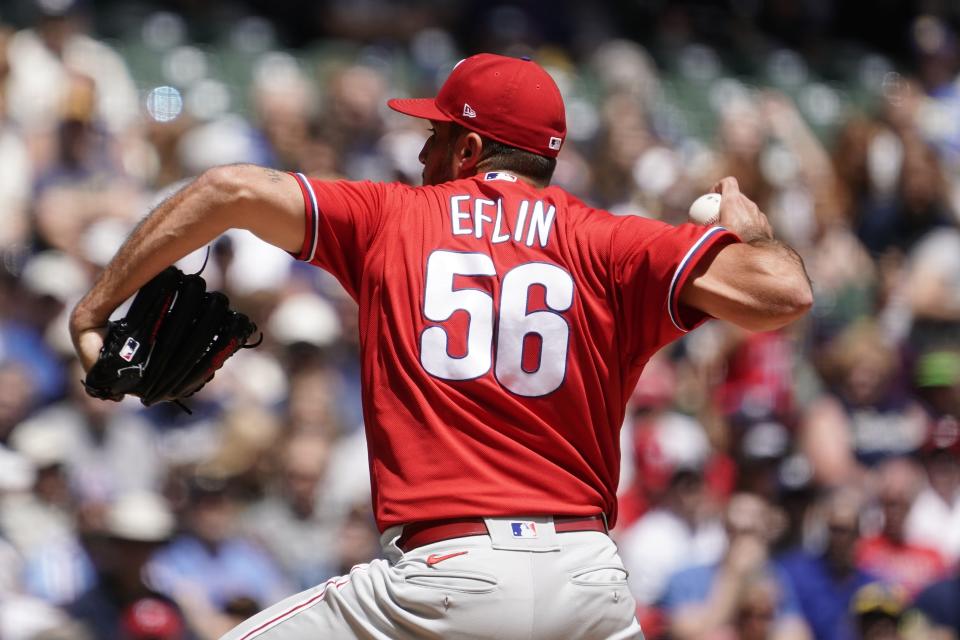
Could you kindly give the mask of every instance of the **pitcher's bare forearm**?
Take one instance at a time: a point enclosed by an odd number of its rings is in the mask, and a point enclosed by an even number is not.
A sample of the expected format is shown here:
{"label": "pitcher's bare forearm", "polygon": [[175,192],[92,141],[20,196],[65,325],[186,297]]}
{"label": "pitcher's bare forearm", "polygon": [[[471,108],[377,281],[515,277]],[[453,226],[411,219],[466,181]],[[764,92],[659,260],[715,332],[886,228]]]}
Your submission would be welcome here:
{"label": "pitcher's bare forearm", "polygon": [[801,256],[791,247],[785,243],[775,238],[758,238],[749,241],[747,244],[766,251],[770,253],[770,259],[784,262],[783,267],[787,270],[792,271],[794,276],[801,276],[809,288],[811,283]]}
{"label": "pitcher's bare forearm", "polygon": [[788,246],[772,238],[762,238],[746,243],[731,244],[718,249],[714,256],[702,260],[681,293],[681,302],[718,318],[729,321],[749,330],[762,331],[777,329],[803,316],[812,304],[812,293],[809,280],[801,258]]}
{"label": "pitcher's bare forearm", "polygon": [[739,185],[734,177],[723,178],[713,189],[721,194],[720,224],[736,233],[742,242],[716,248],[701,260],[680,292],[681,303],[749,330],[761,331],[777,329],[801,317],[812,306],[812,290],[802,259],[792,248],[775,239],[771,225],[755,203],[739,191]]}
{"label": "pitcher's bare forearm", "polygon": [[104,325],[112,311],[157,273],[189,253],[207,244],[228,229],[241,228],[249,230],[268,242],[288,251],[299,251],[303,235],[303,200],[294,177],[276,171],[250,165],[236,165],[209,170],[186,187],[163,202],[140,223],[102,273],[92,288],[77,305],[71,317],[71,330],[74,335],[81,331]]}

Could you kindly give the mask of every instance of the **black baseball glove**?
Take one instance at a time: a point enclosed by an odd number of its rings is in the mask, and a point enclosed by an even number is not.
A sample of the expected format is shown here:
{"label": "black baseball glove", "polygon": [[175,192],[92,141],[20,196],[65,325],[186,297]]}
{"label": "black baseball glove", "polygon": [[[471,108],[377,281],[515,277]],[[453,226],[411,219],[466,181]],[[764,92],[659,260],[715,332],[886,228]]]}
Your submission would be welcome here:
{"label": "black baseball glove", "polygon": [[206,384],[225,361],[240,349],[259,345],[246,343],[257,327],[247,316],[230,309],[228,297],[219,292],[208,292],[203,278],[198,274],[186,275],[175,267],[168,267],[140,289],[123,319],[109,323],[107,335],[97,361],[87,374],[83,383],[88,395],[102,399],[120,400],[126,394],[137,395],[146,406],[165,401],[174,402],[189,412],[180,400],[193,394]]}

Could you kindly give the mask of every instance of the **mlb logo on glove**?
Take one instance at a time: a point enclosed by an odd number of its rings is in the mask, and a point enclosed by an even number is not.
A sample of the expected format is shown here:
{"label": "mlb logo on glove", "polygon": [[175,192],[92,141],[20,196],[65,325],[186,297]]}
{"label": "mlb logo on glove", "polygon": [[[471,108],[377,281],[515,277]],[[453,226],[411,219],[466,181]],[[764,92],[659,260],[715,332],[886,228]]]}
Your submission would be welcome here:
{"label": "mlb logo on glove", "polygon": [[229,358],[242,348],[252,348],[261,342],[247,344],[248,338],[257,331],[256,325],[245,315],[230,309],[228,297],[219,292],[206,290],[206,283],[199,274],[185,274],[175,267],[169,267],[159,273],[139,290],[124,318],[111,323],[97,361],[89,371],[83,382],[86,392],[93,397],[120,401],[126,393],[139,397],[144,405],[150,406],[158,402],[173,402],[189,413],[182,400],[195,393],[209,382]]}
{"label": "mlb logo on glove", "polygon": [[140,343],[132,338],[127,338],[127,339],[119,353],[119,357],[128,362],[132,360],[140,346]]}
{"label": "mlb logo on glove", "polygon": [[510,522],[511,526],[513,537],[518,538],[537,538],[538,536],[535,522],[530,521],[526,522]]}

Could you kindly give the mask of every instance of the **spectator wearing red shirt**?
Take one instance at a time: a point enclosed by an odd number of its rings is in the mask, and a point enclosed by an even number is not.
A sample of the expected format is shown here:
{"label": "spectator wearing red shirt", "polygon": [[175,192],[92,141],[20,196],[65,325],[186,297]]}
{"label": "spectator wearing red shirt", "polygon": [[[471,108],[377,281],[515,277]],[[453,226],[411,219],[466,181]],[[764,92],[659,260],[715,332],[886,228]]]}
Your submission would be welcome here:
{"label": "spectator wearing red shirt", "polygon": [[880,470],[880,486],[878,495],[883,517],[883,526],[879,533],[861,540],[856,552],[857,566],[892,585],[900,586],[912,596],[944,575],[947,569],[947,564],[939,552],[932,548],[907,542],[905,535],[905,522],[910,506],[920,491],[920,476],[914,464],[904,459],[896,459],[886,463]]}
{"label": "spectator wearing red shirt", "polygon": [[618,495],[618,530],[625,531],[645,514],[663,503],[673,484],[675,474],[684,469],[696,469],[702,480],[708,501],[724,503],[731,495],[736,477],[736,468],[731,457],[712,448],[705,429],[695,418],[676,411],[672,406],[678,389],[677,374],[673,364],[665,357],[657,355],[648,362],[631,396],[621,441],[625,457],[620,483],[623,488]]}

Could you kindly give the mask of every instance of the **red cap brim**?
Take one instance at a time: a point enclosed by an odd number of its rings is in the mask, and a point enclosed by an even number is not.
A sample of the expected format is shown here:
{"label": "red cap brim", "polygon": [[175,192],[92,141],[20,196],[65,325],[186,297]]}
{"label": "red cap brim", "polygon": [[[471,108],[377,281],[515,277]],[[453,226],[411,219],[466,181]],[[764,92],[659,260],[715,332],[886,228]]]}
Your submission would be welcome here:
{"label": "red cap brim", "polygon": [[387,105],[392,109],[401,113],[415,117],[435,121],[448,122],[453,120],[441,111],[436,105],[434,98],[412,98],[410,99],[391,99],[387,101]]}

